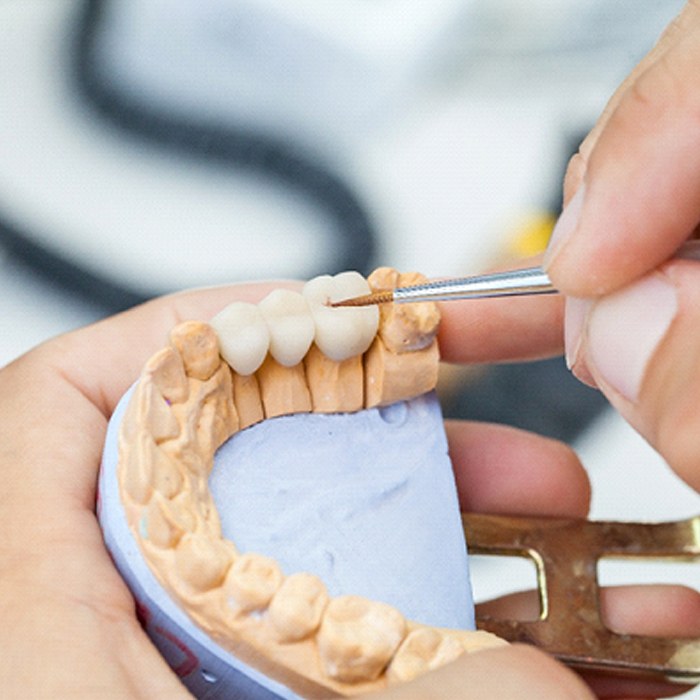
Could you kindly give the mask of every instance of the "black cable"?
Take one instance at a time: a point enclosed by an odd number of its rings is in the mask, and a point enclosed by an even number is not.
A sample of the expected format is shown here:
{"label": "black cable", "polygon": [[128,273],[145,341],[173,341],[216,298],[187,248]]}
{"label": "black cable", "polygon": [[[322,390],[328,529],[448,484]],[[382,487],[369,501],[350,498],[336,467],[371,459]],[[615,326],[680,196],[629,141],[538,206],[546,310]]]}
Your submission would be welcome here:
{"label": "black cable", "polygon": [[[296,192],[324,212],[333,223],[328,229],[337,237],[333,242],[334,259],[329,268],[308,270],[308,276],[351,269],[367,274],[372,270],[376,236],[370,217],[357,196],[339,176],[321,162],[312,160],[293,145],[246,127],[221,127],[199,124],[164,113],[125,94],[100,75],[97,58],[106,0],[85,0],[78,18],[70,51],[72,84],[78,97],[89,105],[100,118],[136,137],[186,158],[198,159],[262,176]],[[48,282],[85,298],[108,313],[120,311],[157,294],[158,290],[126,284],[71,258],[69,252],[58,251],[49,244],[40,243],[15,223],[3,221],[0,214],[0,244],[3,250],[20,264],[45,277]]]}
{"label": "black cable", "polygon": [[83,297],[105,314],[112,314],[143,302],[152,295],[143,290],[128,289],[104,276],[94,272],[79,264],[62,254],[34,241],[32,237],[15,226],[0,220],[0,242],[3,252],[12,258],[29,272],[40,275],[43,280],[63,290]]}
{"label": "black cable", "polygon": [[98,56],[104,13],[108,0],[85,0],[76,35],[75,83],[80,94],[105,119],[115,125],[158,145],[187,157],[197,158],[265,176],[300,194],[324,210],[334,223],[336,257],[332,269],[316,270],[312,274],[332,273],[352,268],[366,274],[371,271],[375,249],[375,231],[367,212],[351,188],[330,168],[318,160],[312,160],[293,144],[245,126],[218,126],[203,124],[162,111],[127,94],[100,74]]}

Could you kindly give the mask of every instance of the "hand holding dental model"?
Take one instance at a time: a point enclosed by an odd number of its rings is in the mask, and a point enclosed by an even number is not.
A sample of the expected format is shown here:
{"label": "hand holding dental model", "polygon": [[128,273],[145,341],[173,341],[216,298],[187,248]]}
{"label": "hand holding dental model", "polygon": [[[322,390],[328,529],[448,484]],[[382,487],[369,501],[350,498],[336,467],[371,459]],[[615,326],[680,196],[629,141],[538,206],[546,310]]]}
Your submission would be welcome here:
{"label": "hand holding dental model", "polygon": [[[211,318],[233,300],[257,303],[271,288],[253,285],[174,296],[150,303],[109,320],[49,342],[4,369],[0,375],[1,461],[5,482],[0,524],[10,535],[3,545],[0,586],[3,624],[0,633],[2,687],[9,697],[185,697],[181,683],[158,655],[138,622],[133,600],[105,550],[94,512],[96,469],[107,419],[146,359],[158,351],[172,326],[180,319]],[[492,509],[497,501],[503,511],[583,515],[587,505],[586,480],[575,457],[563,446],[515,431],[489,426],[464,431],[459,425],[449,428],[459,487],[468,495],[470,510]],[[480,652],[485,660],[474,662],[471,681],[486,698],[508,677],[514,688],[531,687],[536,697],[556,697],[556,688],[581,687],[572,674],[530,649],[500,647]],[[204,345],[192,356],[179,331],[173,339],[191,375],[208,376],[210,356]],[[186,559],[180,569],[198,586],[217,566],[216,556],[212,567],[188,569]],[[527,483],[542,483],[547,471],[547,491],[526,488]],[[404,622],[389,613],[387,624],[403,626]],[[168,420],[155,423],[167,432]],[[139,480],[129,486],[138,495]],[[520,467],[521,455],[531,457]],[[495,678],[493,668],[504,669]],[[494,448],[502,455],[494,461]],[[157,532],[169,535],[167,526]]]}
{"label": "hand holding dental model", "polygon": [[[0,375],[1,463],[6,479],[0,525],[12,535],[3,545],[2,556],[0,648],[13,652],[3,656],[0,679],[9,697],[186,697],[181,684],[153,647],[137,620],[134,602],[105,551],[93,508],[96,472],[106,423],[119,399],[146,359],[159,349],[170,328],[181,319],[212,316],[232,300],[257,302],[271,290],[262,284],[176,295],[155,301],[114,318],[47,343],[5,368]],[[463,510],[552,515],[583,516],[588,506],[587,480],[575,456],[564,445],[504,427],[454,424],[446,426]],[[457,697],[468,686],[471,698],[591,697],[577,676],[533,649],[509,645],[463,655],[442,669],[386,691],[391,698]],[[556,349],[555,335],[546,332],[561,314],[559,299],[524,299],[516,314],[509,305],[489,302],[467,308],[456,304],[444,309],[439,338],[446,361],[536,356]],[[607,618],[617,629],[655,634],[697,634],[697,598],[682,588],[606,590],[603,600]],[[211,370],[189,359],[190,372],[205,375]],[[189,357],[180,330],[174,339],[184,359]],[[459,342],[465,324],[473,328],[469,345]],[[544,331],[536,335],[519,333],[531,323]],[[613,687],[620,697],[626,685],[620,682]],[[191,568],[192,575],[207,576],[207,572]],[[197,356],[206,360],[208,353],[201,347]]]}

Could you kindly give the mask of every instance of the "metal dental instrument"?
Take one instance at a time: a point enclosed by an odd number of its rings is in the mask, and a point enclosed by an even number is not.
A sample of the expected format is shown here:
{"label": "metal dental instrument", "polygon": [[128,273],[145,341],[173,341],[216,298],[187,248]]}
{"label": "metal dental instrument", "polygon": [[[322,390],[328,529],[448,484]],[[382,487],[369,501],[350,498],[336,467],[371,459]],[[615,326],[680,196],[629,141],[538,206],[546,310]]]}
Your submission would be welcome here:
{"label": "metal dental instrument", "polygon": [[433,301],[447,301],[452,300],[557,293],[546,273],[541,268],[535,267],[504,272],[431,282],[423,284],[383,291],[331,303],[331,307],[362,306],[392,302],[401,303]]}
{"label": "metal dental instrument", "polygon": [[[375,292],[371,294],[329,303],[330,307],[363,306],[393,302],[402,303],[482,298],[557,293],[546,273],[539,266],[503,272],[430,282],[418,285]],[[673,258],[700,261],[700,240],[692,239],[683,244],[675,253]]]}

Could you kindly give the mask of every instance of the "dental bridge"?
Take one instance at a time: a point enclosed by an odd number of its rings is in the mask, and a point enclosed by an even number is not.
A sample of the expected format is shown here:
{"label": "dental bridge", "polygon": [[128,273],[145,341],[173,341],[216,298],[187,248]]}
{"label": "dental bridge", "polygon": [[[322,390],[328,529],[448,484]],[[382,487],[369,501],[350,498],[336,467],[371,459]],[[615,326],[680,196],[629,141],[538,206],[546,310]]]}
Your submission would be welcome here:
{"label": "dental bridge", "polygon": [[[421,283],[425,278],[381,267],[366,280],[356,273],[320,277],[308,282],[301,293],[277,289],[257,305],[233,302],[208,323],[188,321],[173,328],[169,344],[147,362],[131,396],[119,433],[118,479],[120,495],[127,520],[145,561],[164,589],[203,631],[243,662],[306,699],[356,695],[412,679],[468,653],[521,640],[541,646],[576,668],[688,684],[700,682],[700,640],[665,640],[616,634],[604,628],[597,605],[596,561],[604,555],[700,557],[699,522],[642,526],[462,514],[470,552],[528,556],[537,562],[542,618],[532,622],[477,619],[478,631],[439,628],[406,619],[395,607],[356,595],[331,596],[320,577],[304,572],[284,573],[276,560],[263,554],[242,553],[222,535],[221,521],[207,483],[217,450],[236,433],[269,418],[300,413],[349,413],[409,400],[432,390],[437,382],[439,358],[436,336],[440,316],[435,303],[333,308],[327,303]],[[657,532],[662,534],[660,546],[653,546]]]}

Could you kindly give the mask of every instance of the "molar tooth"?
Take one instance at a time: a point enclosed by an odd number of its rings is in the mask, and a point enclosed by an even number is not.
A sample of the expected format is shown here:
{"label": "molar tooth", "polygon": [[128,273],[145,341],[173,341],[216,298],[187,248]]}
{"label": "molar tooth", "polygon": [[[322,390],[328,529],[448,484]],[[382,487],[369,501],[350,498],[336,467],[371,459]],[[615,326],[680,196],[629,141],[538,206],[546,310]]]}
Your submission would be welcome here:
{"label": "molar tooth", "polygon": [[286,367],[291,367],[301,362],[313,342],[315,333],[315,325],[308,302],[300,293],[283,289],[277,289],[272,292],[260,302],[258,306],[268,326],[270,337],[270,354],[280,364]]}
{"label": "molar tooth", "polygon": [[196,321],[186,321],[176,326],[170,333],[170,341],[182,357],[184,368],[187,375],[202,381],[208,380],[218,368],[221,363],[219,355],[216,334],[210,325]]}
{"label": "molar tooth", "polygon": [[203,534],[186,534],[179,543],[175,552],[175,563],[177,572],[184,581],[197,591],[204,592],[218,586],[223,580],[232,562],[233,556],[230,548],[224,541],[211,538]]}
{"label": "molar tooth", "polygon": [[251,375],[260,367],[266,356],[270,345],[270,336],[267,324],[262,314],[256,305],[244,302],[234,302],[225,308],[211,320],[211,325],[218,335],[219,347],[222,355],[228,364],[238,373],[242,375]]}
{"label": "molar tooth", "polygon": [[323,612],[329,600],[324,584],[317,576],[304,572],[293,574],[286,578],[274,596],[269,607],[269,617],[282,642],[291,642],[300,640],[312,634],[319,626]]}
{"label": "molar tooth", "polygon": [[355,296],[369,294],[371,290],[367,281],[358,272],[343,272],[332,277],[328,275],[317,277],[307,282],[303,290],[303,294],[310,306],[315,325],[315,341],[320,350],[329,358],[336,361],[342,361],[365,352],[372,342],[377,332],[379,317],[377,306],[331,308],[327,303]]}
{"label": "molar tooth", "polygon": [[[380,308],[380,329],[379,334],[386,347],[393,353],[399,353],[420,350],[430,346],[437,332],[440,319],[439,309],[433,301],[407,304],[383,304]],[[368,278],[368,283],[373,291],[386,291],[401,287],[406,287],[429,282],[426,277],[418,273],[399,273],[391,268],[377,268]]]}
{"label": "molar tooth", "polygon": [[245,613],[265,608],[282,583],[283,575],[276,561],[268,557],[252,553],[246,553],[237,558],[228,573],[225,584],[226,593],[230,596],[232,608]]}
{"label": "molar tooth", "polygon": [[320,657],[327,674],[335,680],[351,683],[376,679],[382,672],[398,648],[406,633],[406,622],[398,611],[385,603],[348,595],[333,599],[326,608],[317,638]]}
{"label": "molar tooth", "polygon": [[457,639],[448,636],[437,630],[426,628],[412,630],[405,639],[396,653],[387,671],[388,679],[393,682],[402,682],[409,681],[426,672],[440,667],[456,659],[464,653],[464,648]]}

